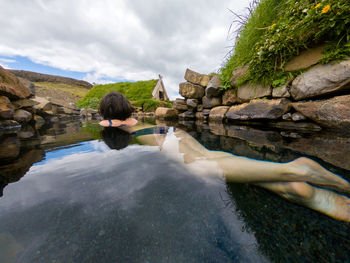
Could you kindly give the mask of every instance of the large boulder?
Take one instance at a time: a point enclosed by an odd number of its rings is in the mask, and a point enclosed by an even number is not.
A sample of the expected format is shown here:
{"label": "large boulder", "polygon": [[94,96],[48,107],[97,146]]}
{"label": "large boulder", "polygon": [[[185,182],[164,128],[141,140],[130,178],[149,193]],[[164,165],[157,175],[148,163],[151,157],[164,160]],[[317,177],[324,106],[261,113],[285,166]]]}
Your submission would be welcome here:
{"label": "large boulder", "polygon": [[205,90],[205,95],[210,98],[212,97],[216,97],[220,96],[222,92],[221,88],[221,84],[220,75],[216,75],[211,78],[211,79]]}
{"label": "large boulder", "polygon": [[331,99],[319,101],[301,102],[292,103],[293,108],[301,114],[325,127],[338,128],[350,128],[350,95],[346,95],[342,96],[338,96]]}
{"label": "large boulder", "polygon": [[226,90],[222,96],[222,104],[228,106],[232,105],[236,103],[237,103],[237,93],[236,89],[228,89],[230,90]]}
{"label": "large boulder", "polygon": [[7,97],[3,96],[0,96],[0,118],[5,119],[13,119],[14,109],[10,101]]}
{"label": "large boulder", "polygon": [[213,97],[209,98],[205,96],[202,98],[202,102],[203,108],[208,109],[221,105],[222,101],[221,97]]}
{"label": "large boulder", "polygon": [[31,121],[32,117],[32,114],[30,112],[20,109],[18,110],[16,110],[14,114],[14,120],[20,123],[26,123],[30,121]]}
{"label": "large boulder", "polygon": [[17,77],[0,66],[0,95],[3,95],[8,97],[11,99],[23,99],[31,96],[33,94],[32,93],[29,87],[27,87],[20,82]]}
{"label": "large boulder", "polygon": [[231,76],[230,82],[232,87],[237,87],[237,81],[241,78],[246,75],[249,69],[249,65],[245,65],[235,69],[232,73],[232,78]]}
{"label": "large boulder", "polygon": [[206,87],[207,86],[209,82],[211,77],[208,75],[201,74],[196,72],[189,69],[187,69],[184,77],[187,81],[192,83],[195,84],[200,85],[204,87]]}
{"label": "large boulder", "polygon": [[350,59],[335,64],[317,65],[306,72],[297,77],[293,82],[290,92],[292,96],[295,100],[301,100],[335,92],[347,89],[350,89]]}
{"label": "large boulder", "polygon": [[198,99],[203,97],[205,92],[204,88],[202,86],[193,84],[189,82],[184,82],[179,84],[179,91],[180,95],[186,98],[189,98]]}
{"label": "large boulder", "polygon": [[272,119],[277,119],[290,110],[291,104],[289,100],[282,98],[284,99],[262,100],[254,100],[249,103],[245,103],[240,105],[232,106],[225,115],[230,120],[237,120]]}
{"label": "large boulder", "polygon": [[155,114],[156,118],[168,119],[172,119],[177,118],[178,114],[178,111],[172,108],[157,107]]}
{"label": "large boulder", "polygon": [[209,120],[212,121],[222,121],[226,118],[226,114],[229,108],[229,106],[219,106],[211,109],[209,116]]}
{"label": "large boulder", "polygon": [[237,99],[239,103],[249,102],[251,100],[258,98],[266,97],[270,97],[272,94],[272,90],[270,86],[264,86],[257,84],[251,84],[249,83],[242,86],[238,87],[237,92]]}

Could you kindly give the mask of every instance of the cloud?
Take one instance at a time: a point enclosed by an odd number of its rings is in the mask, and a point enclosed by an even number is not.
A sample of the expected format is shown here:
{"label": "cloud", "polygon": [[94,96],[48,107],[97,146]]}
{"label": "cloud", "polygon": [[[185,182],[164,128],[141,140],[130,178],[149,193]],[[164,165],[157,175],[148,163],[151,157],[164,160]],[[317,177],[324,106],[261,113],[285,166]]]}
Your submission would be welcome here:
{"label": "cloud", "polygon": [[227,31],[233,18],[228,8],[239,11],[249,4],[249,0],[211,1],[207,0],[170,0],[166,1],[156,0],[105,0],[101,1],[89,0],[77,0],[73,1],[63,0],[1,0],[0,19],[2,30],[0,45],[0,55],[7,56],[13,56],[18,55],[28,57],[34,62],[70,71],[87,72],[86,79],[95,82],[105,79],[145,80],[157,77],[160,72],[164,77],[164,81],[168,88],[168,93],[174,96],[177,92],[179,82],[183,81],[183,76],[187,67],[191,68],[202,73],[217,71],[225,55],[228,51],[225,47],[231,44],[227,40]]}

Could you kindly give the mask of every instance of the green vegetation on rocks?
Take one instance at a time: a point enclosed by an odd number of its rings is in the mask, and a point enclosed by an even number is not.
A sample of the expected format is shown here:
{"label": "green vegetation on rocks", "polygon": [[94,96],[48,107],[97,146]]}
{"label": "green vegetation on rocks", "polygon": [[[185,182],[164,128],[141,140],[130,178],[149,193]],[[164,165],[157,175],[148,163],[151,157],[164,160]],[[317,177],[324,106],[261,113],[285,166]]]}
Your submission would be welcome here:
{"label": "green vegetation on rocks", "polygon": [[248,64],[249,70],[247,74],[240,79],[239,83],[250,82],[266,84],[284,85],[288,78],[298,73],[288,73],[283,71],[284,65],[292,58],[300,54],[300,52],[309,48],[325,43],[326,47],[321,62],[326,63],[336,60],[340,60],[350,56],[350,4],[349,0],[307,0],[303,1],[291,0],[261,0],[260,2],[252,12],[246,23],[238,33],[236,43],[232,55],[221,70],[222,76],[222,81],[225,88],[231,88],[230,80],[233,70],[241,66]]}
{"label": "green vegetation on rocks", "polygon": [[97,109],[100,101],[105,95],[113,91],[121,92],[127,99],[131,101],[135,101],[147,99],[152,99],[152,92],[158,80],[150,80],[148,81],[126,82],[113,83],[111,84],[98,85],[94,86],[82,99],[77,102],[77,105],[81,108],[88,108]]}

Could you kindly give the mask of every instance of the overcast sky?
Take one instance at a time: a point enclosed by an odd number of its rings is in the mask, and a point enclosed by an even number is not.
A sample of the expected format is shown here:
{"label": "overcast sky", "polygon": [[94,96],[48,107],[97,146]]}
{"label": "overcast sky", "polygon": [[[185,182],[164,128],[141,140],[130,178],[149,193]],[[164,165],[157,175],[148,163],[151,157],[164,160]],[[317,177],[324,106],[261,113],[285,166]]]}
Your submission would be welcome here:
{"label": "overcast sky", "polygon": [[223,1],[201,0],[66,0],[0,0],[0,65],[5,67],[57,74],[79,78],[92,82],[100,83],[123,80],[145,80],[158,78],[158,74],[163,75],[165,84],[169,94],[173,99],[177,96],[178,84],[182,82],[186,67],[202,73],[216,72],[224,60],[225,54],[229,51],[228,46],[232,46],[233,40],[228,40],[228,31],[233,17],[229,9],[242,13],[251,0],[229,0]]}

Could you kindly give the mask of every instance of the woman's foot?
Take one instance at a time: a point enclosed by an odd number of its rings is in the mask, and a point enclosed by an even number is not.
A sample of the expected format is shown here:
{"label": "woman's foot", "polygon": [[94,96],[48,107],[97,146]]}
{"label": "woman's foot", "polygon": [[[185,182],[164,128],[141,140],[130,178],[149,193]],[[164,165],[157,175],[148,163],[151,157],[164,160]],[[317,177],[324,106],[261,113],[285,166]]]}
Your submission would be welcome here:
{"label": "woman's foot", "polygon": [[327,186],[336,190],[343,192],[350,192],[350,183],[341,177],[327,170],[313,160],[303,157],[301,157],[289,163],[292,167],[292,172],[301,175],[301,179],[316,185]]}

